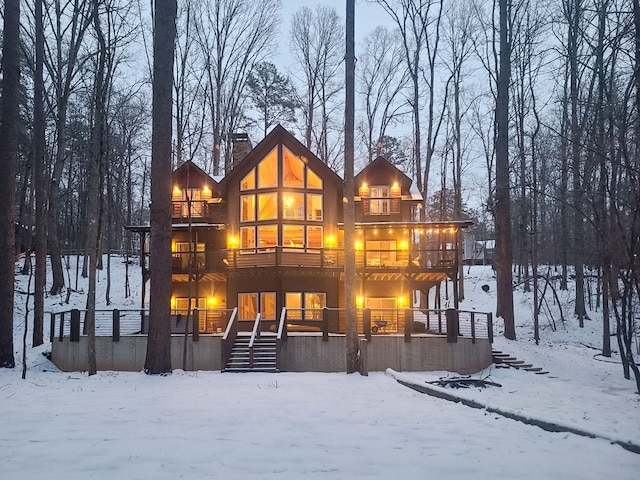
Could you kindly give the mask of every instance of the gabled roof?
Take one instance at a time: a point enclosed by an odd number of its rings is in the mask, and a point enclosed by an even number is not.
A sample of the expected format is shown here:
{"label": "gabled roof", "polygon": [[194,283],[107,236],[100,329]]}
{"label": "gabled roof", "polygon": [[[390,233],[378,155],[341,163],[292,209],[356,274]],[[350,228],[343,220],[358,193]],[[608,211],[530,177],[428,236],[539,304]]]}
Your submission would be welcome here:
{"label": "gabled roof", "polygon": [[406,175],[382,156],[379,156],[359,172],[355,177],[355,184],[356,192],[360,185],[365,182],[369,185],[393,185],[396,181],[400,185],[402,194],[409,194],[411,189],[412,180]]}
{"label": "gabled roof", "polygon": [[206,185],[214,192],[218,193],[218,183],[210,176],[194,163],[191,161],[186,161],[172,173],[172,183],[183,188],[195,188],[202,187]]}
{"label": "gabled roof", "polygon": [[342,185],[342,179],[332,170],[309,150],[287,130],[279,124],[272,129],[270,133],[249,152],[224,178],[220,183],[220,187],[226,189],[230,182],[238,180],[244,176],[276,146],[279,144],[285,145],[291,152],[300,157],[309,165],[314,172],[326,181],[330,181]]}

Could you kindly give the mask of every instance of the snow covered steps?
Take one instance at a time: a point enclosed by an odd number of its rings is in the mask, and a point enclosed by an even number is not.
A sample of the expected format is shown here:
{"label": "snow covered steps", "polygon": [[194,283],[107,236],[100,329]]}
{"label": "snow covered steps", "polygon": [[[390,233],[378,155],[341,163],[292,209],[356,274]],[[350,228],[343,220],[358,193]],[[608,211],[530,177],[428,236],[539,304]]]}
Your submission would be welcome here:
{"label": "snow covered steps", "polygon": [[493,363],[500,368],[511,368],[520,369],[537,374],[541,375],[550,373],[548,371],[544,371],[541,367],[534,367],[532,364],[526,363],[522,360],[518,360],[517,358],[510,355],[497,350],[492,350]]}

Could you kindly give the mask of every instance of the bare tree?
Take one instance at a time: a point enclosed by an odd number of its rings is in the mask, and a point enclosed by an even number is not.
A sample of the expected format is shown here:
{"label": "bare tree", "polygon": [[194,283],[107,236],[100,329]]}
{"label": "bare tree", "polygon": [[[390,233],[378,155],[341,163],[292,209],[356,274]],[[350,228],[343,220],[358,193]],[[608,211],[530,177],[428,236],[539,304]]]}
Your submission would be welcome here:
{"label": "bare tree", "polygon": [[354,167],[355,93],[355,45],[354,32],[355,4],[354,0],[347,0],[346,13],[345,82],[346,86],[345,105],[345,156],[344,160],[345,182],[344,228],[345,268],[344,266],[345,280],[346,330],[347,342],[346,355],[347,373],[355,373],[359,367],[358,354],[359,350],[357,326],[356,295],[355,223],[354,184]]}
{"label": "bare tree", "polygon": [[0,251],[2,255],[0,278],[0,368],[15,368],[13,346],[14,279],[15,275],[15,195],[16,183],[15,174],[18,151],[18,128],[20,124],[19,110],[20,100],[20,62],[21,56],[19,31],[20,21],[20,0],[5,0],[2,55],[2,101],[0,121],[0,163],[3,169],[3,175],[0,175]]}
{"label": "bare tree", "polygon": [[363,139],[367,151],[369,164],[373,161],[374,157],[380,155],[385,146],[383,142],[387,135],[387,128],[396,124],[402,116],[409,113],[406,102],[402,97],[408,82],[408,74],[404,60],[401,41],[394,33],[385,27],[379,25],[365,38],[365,48],[359,60],[361,65],[360,88],[358,92],[362,97],[365,108],[365,119],[360,126]]}
{"label": "bare tree", "polygon": [[300,71],[302,86],[304,92],[300,101],[304,120],[304,133],[305,145],[316,153],[321,160],[330,165],[336,156],[335,145],[331,138],[331,118],[338,115],[338,94],[342,89],[339,77],[339,70],[343,62],[344,32],[338,13],[331,8],[318,5],[313,11],[306,6],[297,11],[292,18],[290,33],[290,49],[296,62],[296,71]]}
{"label": "bare tree", "polygon": [[245,88],[251,66],[264,58],[273,44],[279,19],[278,14],[281,2],[269,0],[221,0],[214,2],[203,2],[198,18],[196,34],[203,58],[207,90],[207,104],[211,122],[213,142],[212,169],[214,176],[229,171],[231,167],[231,133],[239,127],[244,114]]}
{"label": "bare tree", "polygon": [[33,105],[34,113],[33,136],[35,193],[36,197],[35,218],[35,251],[36,255],[34,305],[34,320],[32,338],[32,345],[37,346],[43,344],[44,308],[44,297],[46,285],[46,264],[47,260],[46,237],[46,206],[48,193],[46,184],[45,161],[45,122],[44,99],[44,82],[43,73],[44,49],[43,0],[35,0],[35,44],[34,95]]}
{"label": "bare tree", "polygon": [[53,88],[56,130],[55,159],[50,178],[48,214],[48,245],[52,269],[53,281],[50,290],[51,295],[60,293],[65,284],[62,266],[58,223],[60,184],[67,156],[67,120],[70,97],[77,87],[77,76],[90,56],[81,52],[85,34],[91,22],[91,3],[80,0],[72,0],[63,3],[59,0],[54,0],[52,8],[46,9],[46,17],[54,43],[46,48],[45,66],[53,83]]}
{"label": "bare tree", "polygon": [[166,261],[171,255],[171,219],[172,215],[171,192],[171,143],[173,70],[176,30],[177,0],[167,0],[163,2],[156,2],[154,12],[154,38],[152,140],[151,203],[150,261],[153,279],[151,285],[148,340],[144,371],[149,374],[165,374],[171,372],[170,304],[171,292],[171,263]]}
{"label": "bare tree", "polygon": [[495,208],[496,247],[497,301],[497,315],[503,317],[505,329],[504,336],[512,340],[516,338],[514,313],[512,275],[511,268],[512,262],[511,222],[509,164],[509,89],[511,66],[511,53],[509,40],[510,4],[509,0],[499,0],[500,47],[495,118],[496,138],[496,185]]}

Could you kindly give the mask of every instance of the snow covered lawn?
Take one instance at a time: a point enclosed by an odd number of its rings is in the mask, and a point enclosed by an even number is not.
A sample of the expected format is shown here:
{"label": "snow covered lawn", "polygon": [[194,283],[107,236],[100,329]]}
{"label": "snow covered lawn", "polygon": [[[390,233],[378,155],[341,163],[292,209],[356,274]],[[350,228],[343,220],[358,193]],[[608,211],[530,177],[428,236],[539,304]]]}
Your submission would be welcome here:
{"label": "snow covered lawn", "polygon": [[[640,456],[604,440],[550,432],[487,412],[427,396],[401,385],[390,375],[379,371],[366,377],[341,373],[222,374],[218,372],[185,372],[178,370],[166,377],[152,377],[141,373],[101,372],[94,376],[60,372],[41,354],[49,345],[28,350],[27,380],[20,379],[21,368],[0,371],[0,478],[4,480],[59,479],[190,479],[213,478],[238,479],[464,478],[483,479],[596,479],[637,480],[640,476]],[[584,330],[567,324],[556,332],[543,331],[539,347],[531,341],[528,297],[520,293],[517,300],[519,341],[511,342],[497,336],[495,347],[550,371],[547,375],[494,367],[474,376],[499,382],[503,387],[449,391],[527,416],[573,426],[604,437],[640,445],[640,398],[632,381],[624,380],[616,358],[602,360],[597,354],[599,323],[594,319]],[[470,273],[464,309],[493,310],[491,271],[479,267]],[[16,296],[16,361],[20,360],[25,299]],[[453,374],[444,372],[401,373],[417,383]],[[68,309],[56,299],[50,299],[47,308]],[[113,298],[115,306],[136,303],[130,299]],[[82,308],[83,296],[74,293],[74,301]],[[479,284],[490,283],[489,294],[480,289]],[[117,280],[112,291],[119,289],[124,282]],[[136,271],[131,281],[139,282]]]}

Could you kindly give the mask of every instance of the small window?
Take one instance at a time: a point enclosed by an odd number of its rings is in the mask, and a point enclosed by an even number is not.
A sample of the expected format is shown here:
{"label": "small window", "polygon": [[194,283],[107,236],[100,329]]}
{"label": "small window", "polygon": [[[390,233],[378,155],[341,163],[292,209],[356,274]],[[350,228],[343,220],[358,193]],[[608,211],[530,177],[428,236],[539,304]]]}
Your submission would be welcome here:
{"label": "small window", "polygon": [[302,294],[298,292],[287,292],[285,295],[285,305],[287,309],[287,318],[291,319],[295,319],[299,320],[302,319]]}
{"label": "small window", "polygon": [[245,190],[251,190],[255,189],[255,168],[253,168],[241,181],[240,185],[240,189],[244,191]]}
{"label": "small window", "polygon": [[272,320],[276,318],[276,299],[275,292],[265,292],[261,294],[261,319],[267,319]]}
{"label": "small window", "polygon": [[322,189],[323,187],[323,182],[321,178],[317,175],[309,168],[307,168],[307,188],[312,189]]}
{"label": "small window", "polygon": [[278,171],[277,152],[277,148],[274,148],[258,165],[258,189],[274,187],[278,187]]}
{"label": "small window", "polygon": [[304,220],[304,195],[301,193],[297,193],[283,192],[283,219],[291,219]]}
{"label": "small window", "polygon": [[283,247],[300,248],[304,248],[304,227],[301,225],[283,225]]}
{"label": "small window", "polygon": [[277,244],[277,225],[268,225],[264,226],[258,226],[258,247],[263,250],[268,249],[273,249]]}
{"label": "small window", "polygon": [[383,186],[372,186],[370,189],[370,209],[369,213],[372,215],[390,215],[390,196],[389,185]]}
{"label": "small window", "polygon": [[323,219],[323,194],[307,194],[307,220],[322,221]]}
{"label": "small window", "polygon": [[307,247],[310,248],[318,249],[322,248],[323,244],[323,226],[307,226]]}
{"label": "small window", "polygon": [[240,218],[242,222],[255,221],[255,195],[241,195],[241,216]]}
{"label": "small window", "polygon": [[244,250],[245,249],[254,249],[256,245],[255,240],[255,227],[242,227],[240,230],[240,248]]}
{"label": "small window", "polygon": [[238,314],[240,320],[255,320],[258,312],[258,293],[239,293],[238,296]]}
{"label": "small window", "polygon": [[304,174],[305,166],[301,159],[296,156],[287,148],[283,146],[283,185],[286,187],[304,187]]}
{"label": "small window", "polygon": [[272,193],[258,194],[258,220],[278,219],[277,197],[277,193]]}

